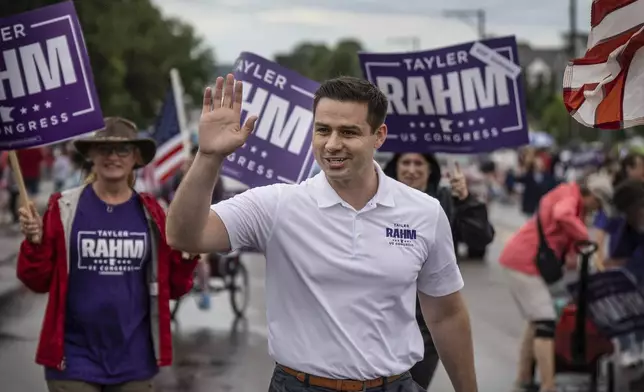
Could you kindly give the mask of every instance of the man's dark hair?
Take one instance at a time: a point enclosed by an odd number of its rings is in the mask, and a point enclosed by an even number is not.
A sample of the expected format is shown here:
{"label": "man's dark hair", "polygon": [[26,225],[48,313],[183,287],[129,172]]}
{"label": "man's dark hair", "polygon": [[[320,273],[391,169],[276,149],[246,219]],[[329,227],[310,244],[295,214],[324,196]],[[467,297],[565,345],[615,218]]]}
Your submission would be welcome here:
{"label": "man's dark hair", "polygon": [[632,152],[626,155],[620,162],[620,170],[615,174],[615,178],[613,184],[615,186],[617,186],[628,178],[627,170],[633,168],[637,165],[638,161],[644,159],[644,156],[638,153]]}
{"label": "man's dark hair", "polygon": [[626,179],[615,189],[613,197],[613,203],[616,209],[621,213],[629,215],[635,212],[637,208],[644,207],[644,182],[636,179]]}
{"label": "man's dark hair", "polygon": [[354,77],[346,76],[342,76],[323,82],[316,92],[314,96],[313,112],[315,113],[319,101],[323,98],[327,98],[342,102],[349,102],[366,103],[368,107],[367,121],[371,127],[373,132],[384,123],[388,108],[388,101],[384,94],[374,85],[366,80]]}

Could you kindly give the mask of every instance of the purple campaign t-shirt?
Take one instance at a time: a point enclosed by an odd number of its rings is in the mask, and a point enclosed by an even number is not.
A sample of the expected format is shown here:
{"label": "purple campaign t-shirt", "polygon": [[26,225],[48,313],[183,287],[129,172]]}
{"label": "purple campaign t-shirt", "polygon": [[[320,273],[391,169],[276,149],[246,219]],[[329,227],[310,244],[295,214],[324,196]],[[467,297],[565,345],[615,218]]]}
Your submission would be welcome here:
{"label": "purple campaign t-shirt", "polygon": [[65,326],[65,371],[46,368],[46,379],[78,380],[106,385],[153,378],[158,371],[153,347],[150,324],[149,297],[146,273],[151,257],[149,233],[146,216],[139,198],[135,193],[127,202],[111,207],[98,198],[91,186],[87,186],[82,193],[73,223],[69,249],[70,265]]}

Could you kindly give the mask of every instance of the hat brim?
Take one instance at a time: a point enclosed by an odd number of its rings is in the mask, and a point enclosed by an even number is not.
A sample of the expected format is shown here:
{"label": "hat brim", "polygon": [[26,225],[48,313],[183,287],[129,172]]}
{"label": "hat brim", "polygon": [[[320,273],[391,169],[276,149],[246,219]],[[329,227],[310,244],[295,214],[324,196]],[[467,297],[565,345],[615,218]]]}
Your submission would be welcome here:
{"label": "hat brim", "polygon": [[82,155],[87,158],[91,147],[100,144],[112,144],[116,143],[131,144],[135,145],[139,150],[141,155],[142,163],[135,166],[137,169],[147,165],[153,160],[156,154],[156,142],[150,138],[139,138],[131,140],[127,140],[120,138],[107,138],[97,139],[89,138],[87,139],[79,139],[74,141],[73,144],[76,150]]}

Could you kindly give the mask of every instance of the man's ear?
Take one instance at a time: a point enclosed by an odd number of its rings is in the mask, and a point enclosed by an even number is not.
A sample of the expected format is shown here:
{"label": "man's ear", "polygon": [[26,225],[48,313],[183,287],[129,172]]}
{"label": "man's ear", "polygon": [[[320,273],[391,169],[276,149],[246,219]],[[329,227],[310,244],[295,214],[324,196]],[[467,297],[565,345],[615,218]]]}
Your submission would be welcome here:
{"label": "man's ear", "polygon": [[386,124],[382,124],[375,132],[376,137],[376,141],[374,147],[375,149],[379,149],[384,143],[386,140],[388,132],[388,128],[387,128]]}

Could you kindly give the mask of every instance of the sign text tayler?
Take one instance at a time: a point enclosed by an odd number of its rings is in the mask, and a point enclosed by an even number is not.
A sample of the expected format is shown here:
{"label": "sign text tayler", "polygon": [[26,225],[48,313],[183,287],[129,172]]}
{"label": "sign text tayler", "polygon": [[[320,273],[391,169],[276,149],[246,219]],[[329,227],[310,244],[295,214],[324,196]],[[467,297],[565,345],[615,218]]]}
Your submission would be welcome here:
{"label": "sign text tayler", "polygon": [[528,128],[526,120],[523,87],[521,81],[515,37],[503,37],[464,44],[434,50],[411,53],[359,53],[361,64],[365,77],[380,88],[389,100],[387,123],[389,131],[388,139],[380,151],[404,152],[408,151],[462,153],[484,152],[506,147],[512,147],[528,143]]}
{"label": "sign text tayler", "polygon": [[73,4],[69,1],[6,18],[0,20],[0,150],[20,149],[53,143],[102,128],[104,123],[93,81],[93,77],[79,22]]}
{"label": "sign text tayler", "polygon": [[255,129],[244,146],[228,157],[223,166],[223,174],[239,181],[250,187],[262,186],[279,182],[288,183],[298,183],[307,178],[314,161],[311,145],[313,118],[313,96],[319,84],[277,64],[251,53],[243,52],[235,62],[234,71],[235,79],[243,81],[244,86],[241,121],[243,125],[247,116],[257,114],[259,118],[255,125]]}

